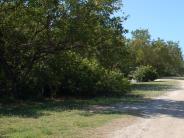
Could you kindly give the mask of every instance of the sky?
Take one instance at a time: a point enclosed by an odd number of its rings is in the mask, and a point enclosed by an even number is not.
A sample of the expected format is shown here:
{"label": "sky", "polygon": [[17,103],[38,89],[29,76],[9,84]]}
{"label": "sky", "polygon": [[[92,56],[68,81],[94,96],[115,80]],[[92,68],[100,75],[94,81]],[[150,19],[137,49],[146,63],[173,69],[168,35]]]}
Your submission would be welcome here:
{"label": "sky", "polygon": [[[121,0],[123,1],[123,5],[122,12],[125,12],[125,15],[129,15],[128,19],[124,24],[125,28],[129,30],[130,33],[133,30],[142,28],[143,29],[148,29],[153,39],[157,39],[159,36],[161,39],[168,40],[178,41],[180,42],[180,46],[183,52],[184,50],[184,0]],[[127,34],[127,38],[128,37],[132,36],[129,34]]]}

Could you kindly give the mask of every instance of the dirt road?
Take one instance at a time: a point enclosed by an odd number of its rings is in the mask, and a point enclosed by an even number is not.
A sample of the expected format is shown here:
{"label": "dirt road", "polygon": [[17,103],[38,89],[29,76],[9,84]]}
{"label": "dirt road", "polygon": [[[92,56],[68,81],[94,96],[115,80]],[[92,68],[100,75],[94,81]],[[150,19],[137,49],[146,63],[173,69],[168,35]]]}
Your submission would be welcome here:
{"label": "dirt road", "polygon": [[137,105],[138,104],[132,105],[117,105],[118,110],[125,110],[138,112],[140,113],[137,117],[137,121],[125,127],[119,128],[116,130],[107,135],[106,137],[113,138],[184,138],[184,80],[176,80],[179,86],[177,89],[173,90],[165,95],[165,96],[158,97],[150,101],[150,102]]}

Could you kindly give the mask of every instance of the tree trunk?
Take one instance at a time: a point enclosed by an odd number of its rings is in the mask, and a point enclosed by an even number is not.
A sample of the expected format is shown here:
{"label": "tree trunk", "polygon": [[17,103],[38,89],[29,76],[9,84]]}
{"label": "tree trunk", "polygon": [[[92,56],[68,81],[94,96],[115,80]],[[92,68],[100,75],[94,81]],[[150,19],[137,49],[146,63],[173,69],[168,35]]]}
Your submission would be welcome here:
{"label": "tree trunk", "polygon": [[2,65],[3,69],[2,67],[4,74],[5,72],[5,78],[6,76],[7,80],[11,82],[11,88],[12,96],[15,98],[19,98],[20,97],[19,93],[20,93],[18,89],[20,89],[18,87],[18,83],[16,75],[14,73],[11,68],[5,61],[2,57],[0,57],[0,61]]}
{"label": "tree trunk", "polygon": [[19,99],[20,97],[20,91],[18,90],[20,90],[18,86],[18,83],[14,81],[12,81],[12,95],[14,98]]}

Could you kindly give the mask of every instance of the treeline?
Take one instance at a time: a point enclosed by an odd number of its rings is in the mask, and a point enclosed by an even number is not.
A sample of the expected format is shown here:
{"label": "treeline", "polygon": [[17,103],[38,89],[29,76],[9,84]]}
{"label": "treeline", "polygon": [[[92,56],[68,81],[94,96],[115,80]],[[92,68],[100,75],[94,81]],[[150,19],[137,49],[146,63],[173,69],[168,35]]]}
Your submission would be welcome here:
{"label": "treeline", "polygon": [[122,3],[118,0],[90,0],[86,1],[82,0],[42,0],[36,1],[26,0],[8,1],[2,0],[0,3],[0,89],[0,96],[5,96],[17,98],[53,97],[62,96],[83,96],[87,97],[100,96],[120,96],[130,91],[130,85],[128,79],[136,76],[138,68],[149,67],[140,72],[144,75],[144,72],[157,72],[158,76],[175,75],[182,75],[183,71],[183,60],[181,50],[177,43],[171,41],[167,42],[161,39],[155,40],[151,40],[150,36],[147,30],[137,30],[132,33],[132,39],[126,39],[124,34],[128,31],[122,26],[127,17],[117,17],[113,14],[121,9]]}
{"label": "treeline", "polygon": [[184,68],[182,51],[181,50],[178,42],[168,41],[163,40],[159,38],[156,40],[151,40],[151,36],[148,31],[149,30],[139,29],[137,30],[132,32],[132,39],[127,40],[127,44],[130,52],[129,52],[131,56],[131,60],[130,62],[133,69],[142,65],[144,66],[148,65],[153,67],[157,71],[159,76],[161,77],[166,76],[179,76],[183,74]]}

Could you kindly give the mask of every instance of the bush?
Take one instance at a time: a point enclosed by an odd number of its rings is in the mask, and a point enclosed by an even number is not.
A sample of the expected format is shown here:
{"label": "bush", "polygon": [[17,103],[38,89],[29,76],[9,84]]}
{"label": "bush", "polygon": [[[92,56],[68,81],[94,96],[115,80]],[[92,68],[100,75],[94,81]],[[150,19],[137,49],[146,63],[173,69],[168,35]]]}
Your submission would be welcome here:
{"label": "bush", "polygon": [[121,96],[130,91],[130,85],[128,81],[120,71],[116,70],[109,70],[105,68],[95,59],[90,58],[90,59],[82,57],[74,52],[65,52],[67,53],[58,54],[57,57],[50,57],[46,63],[40,63],[36,66],[34,66],[34,69],[31,75],[32,76],[28,83],[24,83],[25,88],[22,88],[22,90],[26,90],[21,92],[21,97],[25,98],[48,97],[72,96],[79,97],[85,97],[108,96]]}
{"label": "bush", "polygon": [[129,91],[129,84],[128,80],[124,78],[123,74],[116,70],[110,70],[106,69],[98,63],[96,59],[92,59],[84,58],[77,54],[72,52],[65,53],[62,57],[58,58],[61,66],[59,70],[60,74],[55,76],[61,76],[59,81],[60,83],[60,90],[58,91],[58,95],[80,96],[85,96],[89,97],[94,96],[116,96],[123,95]]}
{"label": "bush", "polygon": [[133,78],[138,81],[141,82],[153,81],[154,80],[158,78],[158,74],[155,69],[151,66],[147,66],[149,65],[145,66],[141,66],[136,69],[133,73]]}

